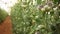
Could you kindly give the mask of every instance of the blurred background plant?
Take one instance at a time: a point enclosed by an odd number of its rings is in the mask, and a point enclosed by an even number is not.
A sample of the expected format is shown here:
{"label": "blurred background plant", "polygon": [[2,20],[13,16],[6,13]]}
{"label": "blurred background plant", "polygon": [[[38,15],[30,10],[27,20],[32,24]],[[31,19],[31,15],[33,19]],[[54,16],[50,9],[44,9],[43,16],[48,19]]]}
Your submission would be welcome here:
{"label": "blurred background plant", "polygon": [[60,34],[60,28],[59,30],[60,25],[59,27],[60,21],[60,3],[59,5],[60,0],[18,0],[18,3],[15,4],[14,7],[11,8],[11,16],[12,20],[11,18],[13,25],[12,23],[13,27],[13,34]]}
{"label": "blurred background plant", "polygon": [[6,11],[0,8],[0,24],[3,22],[8,15],[7,12],[4,12]]}

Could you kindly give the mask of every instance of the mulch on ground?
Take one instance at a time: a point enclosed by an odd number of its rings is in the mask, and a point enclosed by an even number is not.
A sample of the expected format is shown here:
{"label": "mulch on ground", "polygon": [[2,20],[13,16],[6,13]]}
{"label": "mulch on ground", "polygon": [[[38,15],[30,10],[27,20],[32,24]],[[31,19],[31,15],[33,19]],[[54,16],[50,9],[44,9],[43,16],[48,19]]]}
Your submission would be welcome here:
{"label": "mulch on ground", "polygon": [[0,34],[12,34],[12,26],[10,18],[10,16],[7,16],[5,20],[4,19],[3,23],[0,24]]}

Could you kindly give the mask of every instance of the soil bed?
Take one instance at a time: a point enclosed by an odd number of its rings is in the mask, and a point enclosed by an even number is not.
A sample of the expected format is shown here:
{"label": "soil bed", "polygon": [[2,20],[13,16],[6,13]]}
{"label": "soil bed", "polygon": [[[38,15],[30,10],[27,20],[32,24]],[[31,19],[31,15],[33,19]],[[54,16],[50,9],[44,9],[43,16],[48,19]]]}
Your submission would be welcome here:
{"label": "soil bed", "polygon": [[12,34],[12,26],[10,18],[10,16],[7,16],[5,20],[0,24],[0,34]]}

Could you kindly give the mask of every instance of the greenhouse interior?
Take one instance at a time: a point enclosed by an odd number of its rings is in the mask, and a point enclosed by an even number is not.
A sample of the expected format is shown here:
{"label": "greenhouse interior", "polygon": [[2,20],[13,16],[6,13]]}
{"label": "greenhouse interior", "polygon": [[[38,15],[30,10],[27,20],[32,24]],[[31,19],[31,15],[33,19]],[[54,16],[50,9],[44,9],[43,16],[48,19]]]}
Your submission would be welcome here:
{"label": "greenhouse interior", "polygon": [[60,34],[60,0],[0,0],[0,34]]}

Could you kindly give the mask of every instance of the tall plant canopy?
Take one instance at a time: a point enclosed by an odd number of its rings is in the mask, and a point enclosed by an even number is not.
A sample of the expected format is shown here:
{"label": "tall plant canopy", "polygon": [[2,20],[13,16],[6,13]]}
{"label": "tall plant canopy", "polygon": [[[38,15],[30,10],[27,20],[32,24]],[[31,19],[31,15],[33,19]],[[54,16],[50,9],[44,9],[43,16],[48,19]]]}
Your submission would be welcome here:
{"label": "tall plant canopy", "polygon": [[[55,33],[60,34],[59,31],[60,33],[60,29],[57,28],[60,28],[55,25],[59,23],[60,23],[60,14],[59,3],[58,5],[59,1],[58,3],[59,0],[42,0],[44,1],[40,0],[19,0],[19,2],[14,5],[15,6],[11,8],[11,17],[12,19],[11,20],[13,24],[13,34],[36,34],[38,32],[41,34],[53,34],[51,33],[57,34]],[[58,26],[59,26],[59,25],[58,24]]]}

